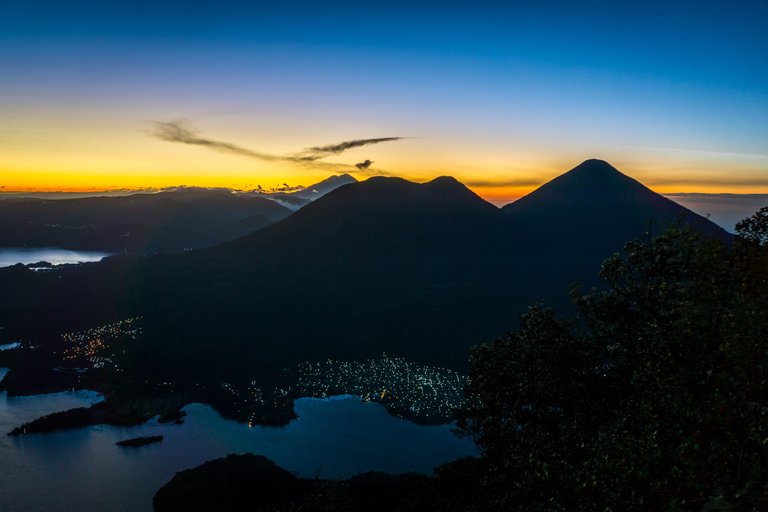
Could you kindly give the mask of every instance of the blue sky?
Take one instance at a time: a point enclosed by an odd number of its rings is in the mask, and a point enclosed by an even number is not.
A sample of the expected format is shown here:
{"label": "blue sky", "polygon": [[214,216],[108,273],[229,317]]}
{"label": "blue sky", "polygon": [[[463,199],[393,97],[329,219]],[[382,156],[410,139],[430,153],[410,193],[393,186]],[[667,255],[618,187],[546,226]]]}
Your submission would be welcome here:
{"label": "blue sky", "polygon": [[0,125],[0,151],[7,155],[0,165],[11,187],[64,188],[90,180],[105,186],[205,183],[207,168],[213,184],[244,185],[251,182],[311,181],[322,176],[319,170],[279,168],[155,140],[145,134],[149,121],[187,118],[204,134],[263,151],[285,152],[311,145],[363,137],[406,136],[413,138],[352,155],[340,165],[371,157],[383,172],[419,180],[450,173],[465,181],[495,185],[478,191],[493,198],[514,197],[588,157],[603,157],[656,189],[668,192],[768,192],[768,2],[443,2],[438,6],[407,2],[145,2],[29,2],[0,2]]}

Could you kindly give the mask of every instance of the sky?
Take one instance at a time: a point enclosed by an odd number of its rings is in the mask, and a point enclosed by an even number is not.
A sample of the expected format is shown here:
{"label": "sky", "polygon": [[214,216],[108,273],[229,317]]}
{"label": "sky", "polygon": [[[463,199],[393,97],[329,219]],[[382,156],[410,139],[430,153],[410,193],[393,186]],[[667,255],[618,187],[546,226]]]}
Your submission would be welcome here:
{"label": "sky", "polygon": [[[661,193],[768,194],[768,1],[528,2],[388,2],[209,2],[0,0],[0,191],[77,191],[190,185],[247,188],[310,184],[336,173],[351,172],[359,179],[380,173],[420,181],[451,174],[488,200],[499,203],[513,200],[588,158],[601,158]],[[397,140],[361,145],[301,162],[308,149],[350,141],[391,137]],[[167,138],[167,126],[183,129],[184,138]],[[354,165],[367,160],[374,162],[360,170]]]}

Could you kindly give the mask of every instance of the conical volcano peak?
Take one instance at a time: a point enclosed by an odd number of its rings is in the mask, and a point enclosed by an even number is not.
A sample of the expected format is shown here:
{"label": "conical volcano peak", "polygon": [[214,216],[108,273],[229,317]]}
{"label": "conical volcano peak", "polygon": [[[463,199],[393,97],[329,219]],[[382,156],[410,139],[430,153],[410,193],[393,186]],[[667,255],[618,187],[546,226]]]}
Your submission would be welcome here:
{"label": "conical volcano peak", "polygon": [[465,185],[452,176],[440,176],[420,185],[432,194],[436,194],[442,196],[448,196],[461,197],[470,195],[475,196]]}
{"label": "conical volcano peak", "polygon": [[631,189],[646,188],[635,180],[624,174],[604,160],[594,159],[588,159],[569,171],[547,183],[540,190],[555,189],[570,193],[578,193],[583,192],[609,194],[626,192]]}
{"label": "conical volcano peak", "polygon": [[437,185],[441,186],[450,185],[454,186],[457,185],[463,187],[465,186],[455,178],[451,176],[439,176],[430,181],[425,183],[427,185]]}
{"label": "conical volcano peak", "polygon": [[605,160],[597,159],[588,159],[583,162],[566,173],[562,176],[577,175],[588,175],[595,178],[603,176],[625,177],[625,175]]}
{"label": "conical volcano peak", "polygon": [[323,192],[327,192],[345,184],[356,183],[358,180],[349,174],[342,174],[338,175],[333,175],[321,181],[306,188],[305,190],[322,190]]}
{"label": "conical volcano peak", "polygon": [[535,226],[542,232],[557,232],[569,237],[574,245],[589,239],[605,250],[614,250],[628,240],[641,236],[647,230],[650,219],[656,227],[668,226],[682,219],[706,233],[710,233],[719,238],[727,236],[720,228],[703,218],[651,190],[638,181],[624,174],[604,160],[588,159],[564,174],[553,179],[526,196],[504,207],[503,211],[512,216],[515,222],[524,225]]}
{"label": "conical volcano peak", "polygon": [[590,158],[584,161],[580,164],[571,170],[570,172],[614,172],[621,173],[616,168],[606,161],[601,159]]}
{"label": "conical volcano peak", "polygon": [[453,205],[450,207],[466,207],[470,208],[479,207],[490,210],[497,208],[478,196],[465,185],[455,178],[451,176],[440,176],[420,185],[426,197],[433,201]]}

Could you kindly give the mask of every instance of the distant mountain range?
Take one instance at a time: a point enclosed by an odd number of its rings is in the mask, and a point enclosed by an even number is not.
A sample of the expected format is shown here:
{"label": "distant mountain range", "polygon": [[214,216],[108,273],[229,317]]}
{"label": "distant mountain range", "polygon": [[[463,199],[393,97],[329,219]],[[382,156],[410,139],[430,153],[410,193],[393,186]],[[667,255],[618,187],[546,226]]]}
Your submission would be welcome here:
{"label": "distant mountain range", "polygon": [[296,191],[286,192],[255,192],[261,197],[265,197],[273,200],[295,211],[305,205],[344,185],[358,182],[354,177],[348,174],[342,174],[329,177],[317,183]]}
{"label": "distant mountain range", "polygon": [[289,216],[293,211],[342,185],[356,181],[350,175],[340,175],[331,177],[301,191],[275,194],[261,193],[237,193],[227,189],[213,189],[186,187],[152,193],[140,193],[118,196],[52,199],[9,196],[0,199],[0,247],[57,247],[76,250],[95,250],[104,252],[150,254],[157,252],[175,252],[209,246],[242,237]]}
{"label": "distant mountain range", "polygon": [[272,371],[299,361],[327,358],[355,359],[385,352],[435,364],[463,367],[471,345],[490,340],[515,326],[517,315],[537,299],[562,308],[568,306],[567,291],[570,284],[594,285],[601,262],[630,239],[658,233],[676,221],[690,224],[710,236],[728,241],[730,235],[706,219],[653,192],[601,160],[589,160],[502,210],[490,205],[453,178],[443,177],[419,185],[399,178],[379,177],[337,188],[283,220],[229,243],[181,254],[138,258],[111,258],[102,262],[37,274],[19,267],[0,271],[0,288],[11,291],[0,296],[0,324],[19,334],[88,325],[124,316],[142,315],[146,322],[146,340],[139,348],[146,372],[157,375],[207,375],[211,377]]}

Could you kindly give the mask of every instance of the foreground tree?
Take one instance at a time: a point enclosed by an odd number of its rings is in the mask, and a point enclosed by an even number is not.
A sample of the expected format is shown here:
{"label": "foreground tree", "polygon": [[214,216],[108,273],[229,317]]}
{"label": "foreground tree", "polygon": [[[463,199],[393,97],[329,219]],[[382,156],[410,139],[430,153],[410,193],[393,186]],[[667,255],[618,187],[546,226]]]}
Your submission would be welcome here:
{"label": "foreground tree", "polygon": [[470,387],[471,405],[460,420],[460,429],[475,440],[482,453],[482,482],[488,491],[490,508],[532,510],[678,510],[741,510],[768,509],[768,244],[768,207],[740,224],[733,245],[705,238],[688,228],[674,228],[657,239],[628,243],[622,256],[616,255],[604,263],[601,274],[606,286],[585,294],[573,292],[578,314],[572,322],[559,319],[552,312],[536,305],[521,317],[519,329],[504,338],[472,350]]}

